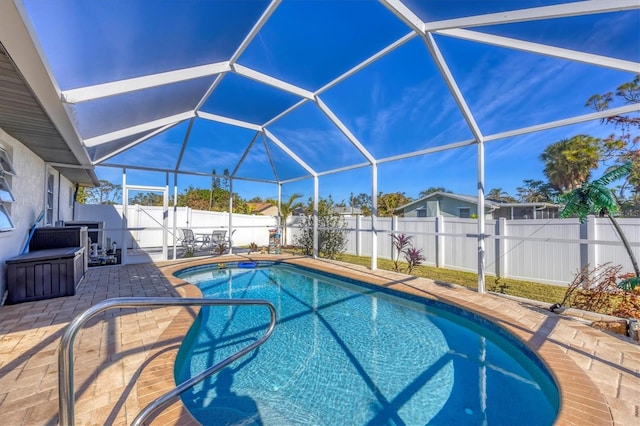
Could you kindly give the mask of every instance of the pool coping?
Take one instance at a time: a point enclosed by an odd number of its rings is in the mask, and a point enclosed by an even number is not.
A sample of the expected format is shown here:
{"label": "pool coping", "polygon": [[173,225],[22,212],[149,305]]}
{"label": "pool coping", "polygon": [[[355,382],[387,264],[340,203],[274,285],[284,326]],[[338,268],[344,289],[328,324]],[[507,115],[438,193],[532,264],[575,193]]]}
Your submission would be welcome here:
{"label": "pool coping", "polygon": [[[560,395],[560,409],[554,425],[613,425],[614,421],[607,400],[598,387],[582,368],[566,353],[567,347],[549,336],[557,323],[563,318],[550,312],[535,312],[546,317],[541,324],[533,324],[523,316],[518,319],[506,314],[517,308],[518,303],[487,294],[483,294],[458,286],[439,283],[426,279],[388,271],[376,270],[341,262],[314,259],[306,256],[268,255],[229,255],[221,257],[189,260],[159,266],[166,279],[170,282],[182,297],[202,297],[198,288],[174,276],[176,272],[189,267],[238,261],[274,261],[307,267],[318,271],[333,274],[425,298],[435,300],[471,311],[496,324],[501,326],[519,339],[534,352],[549,369],[558,387]],[[150,367],[144,370],[137,383],[137,392],[140,406],[144,406],[165,392],[175,387],[172,368],[178,349],[168,350],[162,347],[155,347],[150,353],[161,352],[160,356],[152,355],[147,361]],[[184,310],[180,312],[158,340],[162,342],[185,336],[198,309],[194,308],[188,312]],[[197,424],[179,400],[155,418],[154,424]]]}

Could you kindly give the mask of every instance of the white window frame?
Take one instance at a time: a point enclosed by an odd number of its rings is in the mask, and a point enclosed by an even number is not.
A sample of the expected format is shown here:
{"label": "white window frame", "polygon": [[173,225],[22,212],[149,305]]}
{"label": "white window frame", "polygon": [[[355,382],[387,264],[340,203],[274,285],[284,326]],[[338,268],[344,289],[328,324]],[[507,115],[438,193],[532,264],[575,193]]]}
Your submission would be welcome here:
{"label": "white window frame", "polygon": [[[9,213],[5,207],[3,203],[0,203],[0,232],[3,232],[10,231],[16,228]],[[8,226],[4,227],[1,224],[2,222],[5,217],[8,223]]]}
{"label": "white window frame", "polygon": [[17,174],[7,151],[0,146],[0,173],[7,175],[17,176]]}
{"label": "white window frame", "polygon": [[[16,199],[7,180],[6,179],[1,173],[0,176],[0,202],[5,203],[11,203],[16,201]],[[9,198],[3,198],[2,194],[7,194]]]}
{"label": "white window frame", "polygon": [[[471,208],[469,207],[459,207],[458,209],[460,218],[471,218]],[[464,211],[468,212],[468,214],[467,216],[463,216],[462,213]]]}
{"label": "white window frame", "polygon": [[1,192],[9,197],[7,198],[0,195],[0,223],[6,223],[6,225],[0,225],[0,232],[5,232],[15,230],[15,225],[11,216],[11,212],[8,204],[15,202],[16,200],[15,196],[12,191],[10,182],[5,176],[16,176],[17,174],[7,150],[0,146],[0,188]]}
{"label": "white window frame", "polygon": [[51,168],[47,167],[47,170],[45,176],[45,191],[44,195],[45,199],[45,226],[52,226],[54,223],[54,219],[56,195],[55,174]]}

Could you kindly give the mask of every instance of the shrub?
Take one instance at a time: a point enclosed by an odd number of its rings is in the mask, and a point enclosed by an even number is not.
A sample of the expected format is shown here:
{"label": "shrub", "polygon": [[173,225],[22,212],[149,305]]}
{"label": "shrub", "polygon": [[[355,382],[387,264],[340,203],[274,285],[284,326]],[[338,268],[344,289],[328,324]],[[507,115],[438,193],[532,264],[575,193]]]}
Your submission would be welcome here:
{"label": "shrub", "polygon": [[422,249],[418,249],[412,247],[405,249],[405,258],[408,264],[407,269],[407,274],[411,274],[414,268],[421,266],[422,262],[427,259],[425,257],[422,253]]}
{"label": "shrub", "polygon": [[423,261],[427,259],[425,257],[422,253],[422,249],[417,249],[413,247],[411,242],[412,236],[408,236],[404,234],[391,234],[393,241],[393,245],[396,250],[396,255],[394,260],[393,258],[394,267],[393,271],[401,272],[401,269],[399,259],[402,253],[407,263],[406,273],[411,274],[415,268],[421,266]]}
{"label": "shrub", "polygon": [[407,236],[404,234],[391,234],[392,238],[392,243],[395,249],[395,259],[393,259],[394,265],[394,271],[399,272],[400,268],[399,259],[401,254],[403,254],[408,247],[411,247],[411,242],[412,236]]}
{"label": "shrub", "polygon": [[[345,228],[346,224],[344,220],[340,215],[332,214],[333,201],[329,198],[320,200],[318,207],[318,256],[330,259],[336,259],[339,255],[345,251],[347,240],[347,231],[340,228]],[[302,233],[296,237],[294,243],[306,255],[313,255],[313,216],[309,214],[303,217],[300,225],[302,228]]]}
{"label": "shrub", "polygon": [[627,279],[628,275],[621,275],[622,266],[607,263],[591,269],[588,265],[581,269],[567,289],[561,304],[552,305],[552,309],[563,306],[626,318],[640,318],[640,287],[631,288],[631,285],[622,289],[618,283],[620,279]]}

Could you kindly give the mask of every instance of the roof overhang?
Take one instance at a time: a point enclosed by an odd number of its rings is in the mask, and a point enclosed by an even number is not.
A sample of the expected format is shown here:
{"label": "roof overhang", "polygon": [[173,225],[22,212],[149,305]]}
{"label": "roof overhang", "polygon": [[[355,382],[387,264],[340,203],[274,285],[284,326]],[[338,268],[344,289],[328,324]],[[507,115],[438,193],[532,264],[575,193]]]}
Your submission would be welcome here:
{"label": "roof overhang", "polygon": [[14,2],[0,2],[0,81],[0,127],[8,134],[22,143],[44,161],[53,165],[61,174],[74,183],[84,186],[98,186],[98,179],[94,171],[94,167],[60,99],[59,91],[52,79],[26,24]]}

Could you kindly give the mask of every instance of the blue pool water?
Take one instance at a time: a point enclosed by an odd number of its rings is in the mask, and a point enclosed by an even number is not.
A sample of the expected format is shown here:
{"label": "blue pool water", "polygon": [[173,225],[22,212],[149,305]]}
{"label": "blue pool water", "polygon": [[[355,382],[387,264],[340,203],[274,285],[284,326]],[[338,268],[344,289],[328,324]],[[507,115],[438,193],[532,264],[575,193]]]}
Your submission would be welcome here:
{"label": "blue pool water", "polygon": [[[267,299],[276,306],[279,321],[271,338],[255,352],[236,362],[182,395],[184,404],[201,424],[309,425],[551,425],[557,414],[559,403],[558,391],[549,374],[539,360],[523,345],[496,326],[471,313],[440,303],[398,296],[385,290],[292,266],[258,263],[255,268],[211,265],[181,271],[180,277],[199,286],[205,297]],[[176,381],[180,383],[261,337],[268,326],[269,313],[266,307],[204,307],[179,350],[175,371]]]}

